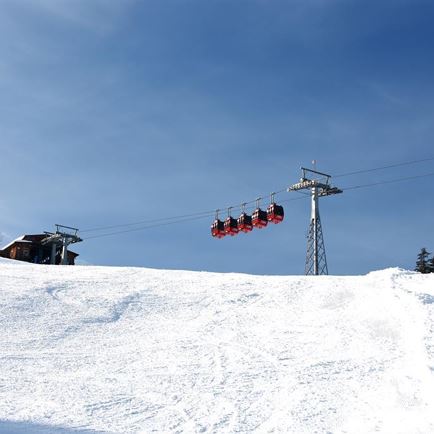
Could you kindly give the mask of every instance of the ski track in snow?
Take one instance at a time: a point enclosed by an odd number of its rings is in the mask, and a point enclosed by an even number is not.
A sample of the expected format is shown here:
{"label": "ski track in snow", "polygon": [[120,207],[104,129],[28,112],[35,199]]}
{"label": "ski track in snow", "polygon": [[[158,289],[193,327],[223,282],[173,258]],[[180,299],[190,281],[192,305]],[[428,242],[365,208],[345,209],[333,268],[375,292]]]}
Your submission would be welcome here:
{"label": "ski track in snow", "polygon": [[109,267],[56,267],[22,264],[0,259],[0,432],[69,434],[94,433],[373,433],[434,433],[434,275],[421,275],[403,270],[391,269],[353,277],[307,277],[259,276]]}

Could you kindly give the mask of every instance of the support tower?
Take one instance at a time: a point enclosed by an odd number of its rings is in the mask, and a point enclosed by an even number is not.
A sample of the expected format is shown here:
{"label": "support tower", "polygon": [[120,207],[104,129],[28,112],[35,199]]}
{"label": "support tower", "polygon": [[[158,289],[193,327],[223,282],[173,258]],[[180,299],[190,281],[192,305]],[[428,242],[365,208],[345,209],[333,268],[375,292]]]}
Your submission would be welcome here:
{"label": "support tower", "polygon": [[[319,210],[319,197],[328,196],[341,193],[343,191],[330,185],[330,180],[331,176],[320,172],[302,167],[302,176],[299,183],[295,184],[288,188],[288,191],[310,190],[311,194],[311,215],[307,238],[307,249],[305,267],[305,275],[328,275],[328,269],[322,228]],[[317,177],[312,179],[312,174]]]}
{"label": "support tower", "polygon": [[55,264],[56,253],[60,250],[61,259],[60,262],[63,265],[68,265],[68,249],[67,251],[69,245],[77,242],[81,242],[82,240],[78,235],[78,229],[62,225],[56,224],[56,230],[54,233],[50,232],[44,232],[48,236],[42,240],[42,245],[51,245],[51,250],[50,263]]}

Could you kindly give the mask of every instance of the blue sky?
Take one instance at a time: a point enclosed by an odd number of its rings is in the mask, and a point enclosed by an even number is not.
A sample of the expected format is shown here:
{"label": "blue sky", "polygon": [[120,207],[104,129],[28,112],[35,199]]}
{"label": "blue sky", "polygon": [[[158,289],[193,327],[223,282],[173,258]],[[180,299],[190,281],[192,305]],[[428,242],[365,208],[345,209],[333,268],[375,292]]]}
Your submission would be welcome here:
{"label": "blue sky", "polygon": [[[29,0],[17,1],[1,0],[0,21],[0,231],[4,243],[21,234],[52,230],[54,222],[86,229],[212,210],[254,199],[299,181],[301,165],[308,166],[316,159],[318,169],[334,175],[396,163],[433,157],[434,115],[434,3],[427,1],[340,1],[336,0],[258,1],[171,1]],[[209,234],[210,218],[88,240],[74,246],[84,263],[108,265],[126,265],[264,274],[303,274],[310,200],[302,199],[285,203],[285,223],[249,234],[215,241]],[[330,274],[357,274],[391,266],[411,268],[422,245],[434,251],[432,224],[434,209],[432,177],[356,190],[322,200],[320,205]],[[433,160],[388,170],[337,178],[334,184],[344,187],[433,172]],[[282,193],[278,200],[297,198],[296,193]]]}

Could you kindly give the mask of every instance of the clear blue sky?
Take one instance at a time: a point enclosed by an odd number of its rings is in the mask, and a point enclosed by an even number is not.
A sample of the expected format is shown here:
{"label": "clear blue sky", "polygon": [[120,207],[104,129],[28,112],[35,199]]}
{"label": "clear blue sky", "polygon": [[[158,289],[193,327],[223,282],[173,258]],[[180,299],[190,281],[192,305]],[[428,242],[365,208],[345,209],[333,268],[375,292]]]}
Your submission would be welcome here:
{"label": "clear blue sky", "polygon": [[[318,170],[337,174],[434,156],[434,3],[430,1],[337,1],[333,0],[241,1],[202,1],[0,0],[0,232],[4,243],[22,234],[52,230],[55,222],[84,229],[207,211],[250,200],[299,181],[299,167],[316,159]],[[215,241],[209,234],[210,218],[86,241],[74,246],[82,261],[93,264],[124,265],[267,274],[303,274],[310,201],[305,199],[285,203],[285,223],[249,234]],[[433,252],[434,176],[411,181],[351,191],[322,200],[320,205],[330,274],[357,274],[391,266],[411,268],[422,245]],[[336,186],[345,187],[434,171],[434,161],[386,170],[335,179]],[[296,194],[282,193],[278,199],[295,198]]]}

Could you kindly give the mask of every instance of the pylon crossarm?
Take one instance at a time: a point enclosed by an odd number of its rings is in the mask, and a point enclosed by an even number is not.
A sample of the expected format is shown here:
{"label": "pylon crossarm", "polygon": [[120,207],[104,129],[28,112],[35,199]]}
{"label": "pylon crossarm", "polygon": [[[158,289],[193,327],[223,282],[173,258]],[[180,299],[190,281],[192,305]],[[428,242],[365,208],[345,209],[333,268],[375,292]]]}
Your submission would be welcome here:
{"label": "pylon crossarm", "polygon": [[342,190],[335,187],[331,187],[329,184],[325,183],[315,180],[301,179],[299,183],[294,184],[286,189],[288,192],[309,189],[314,188],[318,188],[319,192],[318,196],[325,196],[333,194],[342,193]]}
{"label": "pylon crossarm", "polygon": [[288,192],[292,191],[296,191],[313,188],[314,187],[316,186],[317,181],[313,180],[303,180],[303,179],[298,183],[294,184],[287,189]]}
{"label": "pylon crossarm", "polygon": [[343,190],[340,189],[336,187],[332,187],[328,186],[327,188],[323,188],[319,193],[319,196],[322,197],[343,193]]}

